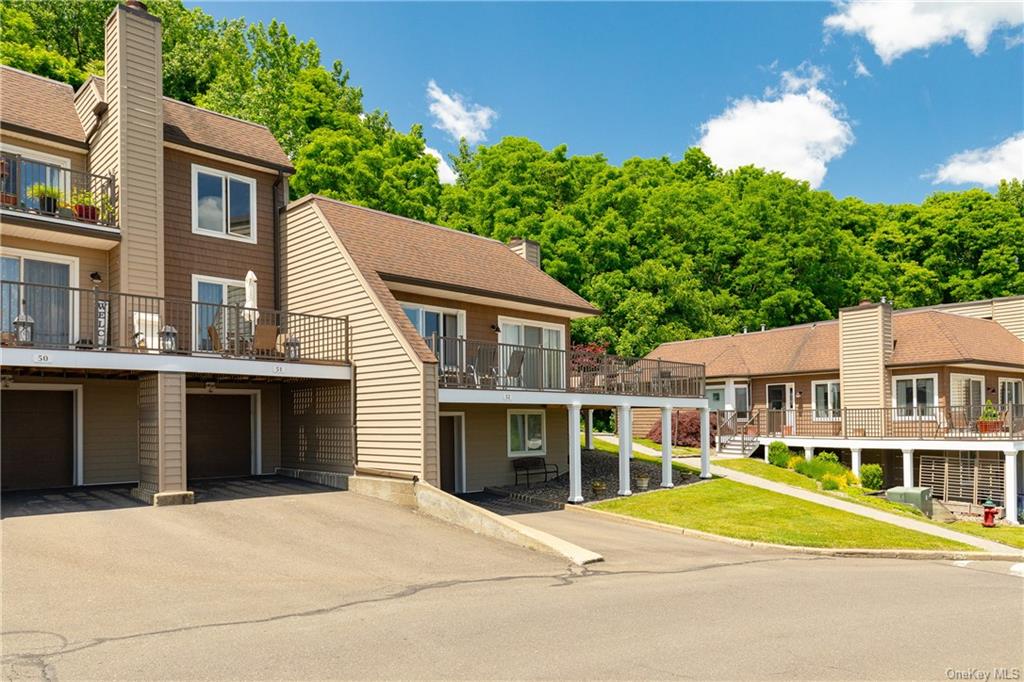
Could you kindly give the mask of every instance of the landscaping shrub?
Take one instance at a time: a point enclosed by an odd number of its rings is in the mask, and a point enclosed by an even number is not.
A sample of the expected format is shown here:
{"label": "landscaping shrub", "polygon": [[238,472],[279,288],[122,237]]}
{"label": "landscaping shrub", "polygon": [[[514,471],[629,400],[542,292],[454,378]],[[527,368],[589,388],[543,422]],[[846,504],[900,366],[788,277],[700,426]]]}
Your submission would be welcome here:
{"label": "landscaping shrub", "polygon": [[798,463],[795,468],[797,472],[819,481],[827,474],[831,474],[838,480],[846,480],[846,474],[848,470],[840,464],[833,462],[826,461],[815,458],[809,461],[805,460]]}
{"label": "landscaping shrub", "polygon": [[882,466],[878,464],[865,464],[861,466],[861,479],[863,487],[874,490],[881,490],[884,485],[884,478]]}
{"label": "landscaping shrub", "polygon": [[772,441],[768,447],[768,460],[770,464],[782,468],[786,468],[791,456],[789,448],[782,441]]}
{"label": "landscaping shrub", "polygon": [[817,454],[814,458],[825,462],[839,463],[839,458],[835,453],[826,451]]}
{"label": "landscaping shrub", "polygon": [[[700,447],[700,417],[698,412],[678,410],[673,412],[672,423],[672,441],[673,446]],[[647,434],[647,438],[659,444],[662,444],[662,435],[661,420],[659,416]],[[716,416],[713,412],[710,416],[710,437],[714,439],[716,432]]]}
{"label": "landscaping shrub", "polygon": [[821,480],[822,490],[838,490],[843,486],[839,478],[835,474],[827,473],[822,476]]}
{"label": "landscaping shrub", "polygon": [[786,468],[794,471],[799,463],[804,461],[804,457],[800,456],[791,456],[786,464]]}

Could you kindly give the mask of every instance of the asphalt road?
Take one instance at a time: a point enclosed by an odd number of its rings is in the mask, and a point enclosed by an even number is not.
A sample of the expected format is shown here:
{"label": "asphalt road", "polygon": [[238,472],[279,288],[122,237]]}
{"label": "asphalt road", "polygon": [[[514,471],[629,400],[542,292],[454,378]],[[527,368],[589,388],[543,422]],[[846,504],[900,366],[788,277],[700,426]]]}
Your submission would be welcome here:
{"label": "asphalt road", "polygon": [[775,679],[950,679],[948,671],[983,671],[1024,665],[1024,580],[1007,564],[835,559],[760,552],[555,512],[519,518],[605,554],[607,561],[584,569],[457,529],[380,502],[344,492],[318,492],[156,509],[136,508],[7,518],[2,521],[3,669],[4,679],[149,679],[508,678],[609,679],[666,678]]}

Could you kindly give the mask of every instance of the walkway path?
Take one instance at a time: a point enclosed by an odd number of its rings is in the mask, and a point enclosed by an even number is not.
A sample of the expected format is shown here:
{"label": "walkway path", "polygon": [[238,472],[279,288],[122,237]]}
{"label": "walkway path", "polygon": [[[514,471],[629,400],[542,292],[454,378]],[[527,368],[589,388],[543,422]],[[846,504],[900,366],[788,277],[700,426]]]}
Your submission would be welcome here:
{"label": "walkway path", "polygon": [[[1007,545],[960,532],[922,521],[889,513],[881,510],[845,501],[840,499],[787,485],[712,464],[711,469],[712,474],[751,486],[794,497],[811,502],[931,535],[967,544],[989,552],[1024,554],[1021,550]],[[636,452],[661,457],[660,451],[634,442],[633,447]],[[700,468],[700,457],[673,457],[674,461],[680,462]],[[594,434],[596,437],[611,443],[618,444],[618,437]]]}

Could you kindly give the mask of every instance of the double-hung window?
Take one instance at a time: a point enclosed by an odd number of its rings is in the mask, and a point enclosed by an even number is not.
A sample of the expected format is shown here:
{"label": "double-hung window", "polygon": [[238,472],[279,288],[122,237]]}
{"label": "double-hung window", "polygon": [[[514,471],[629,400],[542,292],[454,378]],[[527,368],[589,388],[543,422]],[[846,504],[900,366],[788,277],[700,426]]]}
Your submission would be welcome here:
{"label": "double-hung window", "polygon": [[840,381],[821,381],[812,383],[813,397],[813,419],[818,420],[840,420],[841,414]]}
{"label": "double-hung window", "polygon": [[541,456],[546,456],[546,433],[545,414],[543,410],[509,410],[508,415],[508,457]]}
{"label": "double-hung window", "polygon": [[893,378],[893,395],[896,417],[901,418],[914,418],[935,419],[937,414],[937,375],[922,375],[920,376],[902,376]]}
{"label": "double-hung window", "polygon": [[256,181],[251,178],[197,165],[192,165],[192,228],[194,233],[256,243]]}

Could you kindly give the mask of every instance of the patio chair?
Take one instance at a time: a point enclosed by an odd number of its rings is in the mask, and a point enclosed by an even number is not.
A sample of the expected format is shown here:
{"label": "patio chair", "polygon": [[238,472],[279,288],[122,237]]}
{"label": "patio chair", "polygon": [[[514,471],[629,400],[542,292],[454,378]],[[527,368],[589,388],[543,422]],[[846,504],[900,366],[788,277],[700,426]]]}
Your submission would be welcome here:
{"label": "patio chair", "polygon": [[506,386],[521,383],[525,354],[523,350],[517,349],[510,354],[508,364],[503,378]]}
{"label": "patio chair", "polygon": [[278,329],[276,325],[257,324],[255,328],[252,345],[253,356],[272,357],[278,355],[277,343],[278,339]]}
{"label": "patio chair", "polygon": [[467,365],[467,373],[477,388],[484,387],[484,384],[489,384],[493,387],[496,383],[498,372],[498,346],[486,344],[481,344],[476,346],[476,353],[473,362]]}

